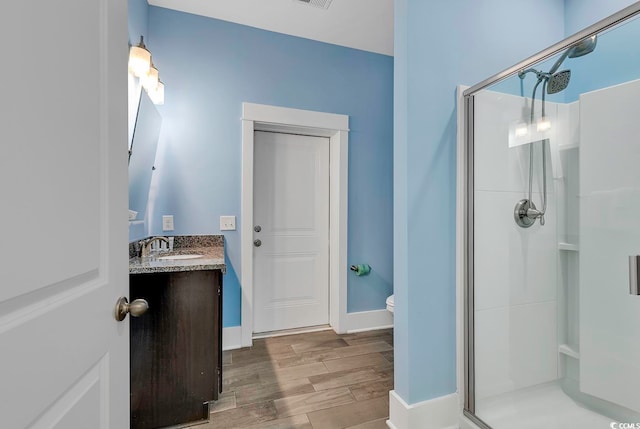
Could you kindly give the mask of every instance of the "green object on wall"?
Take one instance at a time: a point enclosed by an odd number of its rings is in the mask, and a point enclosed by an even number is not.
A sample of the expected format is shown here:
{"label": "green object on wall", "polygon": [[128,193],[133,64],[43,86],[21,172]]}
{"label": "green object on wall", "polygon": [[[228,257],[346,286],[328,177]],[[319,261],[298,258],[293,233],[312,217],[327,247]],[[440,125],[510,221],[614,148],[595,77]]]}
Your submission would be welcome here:
{"label": "green object on wall", "polygon": [[350,269],[355,272],[356,276],[361,276],[369,274],[371,270],[371,267],[367,264],[361,264],[357,265],[352,265]]}

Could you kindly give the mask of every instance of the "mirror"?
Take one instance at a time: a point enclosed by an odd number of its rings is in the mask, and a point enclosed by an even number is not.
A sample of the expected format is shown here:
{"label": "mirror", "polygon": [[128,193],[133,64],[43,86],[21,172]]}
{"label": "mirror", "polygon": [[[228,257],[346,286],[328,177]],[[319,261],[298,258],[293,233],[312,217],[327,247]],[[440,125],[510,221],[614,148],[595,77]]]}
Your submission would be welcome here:
{"label": "mirror", "polygon": [[139,106],[129,153],[129,210],[137,212],[136,218],[131,220],[143,220],[145,215],[156,154],[162,119],[159,113],[145,91],[141,91]]}

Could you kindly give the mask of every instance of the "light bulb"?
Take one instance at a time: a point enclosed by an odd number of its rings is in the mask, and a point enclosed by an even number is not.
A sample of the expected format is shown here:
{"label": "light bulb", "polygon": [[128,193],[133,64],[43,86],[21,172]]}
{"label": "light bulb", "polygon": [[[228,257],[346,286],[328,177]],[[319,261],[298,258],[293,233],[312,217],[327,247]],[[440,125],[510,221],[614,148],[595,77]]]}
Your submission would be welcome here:
{"label": "light bulb", "polygon": [[129,71],[137,77],[145,76],[148,72],[151,65],[151,53],[147,50],[145,44],[144,46],[142,35],[141,37],[140,44],[136,46],[132,46],[130,50],[128,68],[129,66]]}
{"label": "light bulb", "polygon": [[150,98],[153,103],[157,105],[161,105],[164,104],[164,84],[160,81],[158,81],[158,83],[155,88],[152,89],[147,91]]}
{"label": "light bulb", "polygon": [[144,88],[148,92],[152,90],[158,86],[159,78],[159,73],[157,69],[152,63],[147,73],[147,74],[141,77],[141,83]]}
{"label": "light bulb", "polygon": [[550,129],[551,127],[551,123],[548,119],[544,118],[541,118],[537,123],[537,131],[546,131]]}
{"label": "light bulb", "polygon": [[518,137],[522,137],[526,136],[529,132],[528,125],[525,123],[521,123],[516,125],[515,130],[515,136]]}

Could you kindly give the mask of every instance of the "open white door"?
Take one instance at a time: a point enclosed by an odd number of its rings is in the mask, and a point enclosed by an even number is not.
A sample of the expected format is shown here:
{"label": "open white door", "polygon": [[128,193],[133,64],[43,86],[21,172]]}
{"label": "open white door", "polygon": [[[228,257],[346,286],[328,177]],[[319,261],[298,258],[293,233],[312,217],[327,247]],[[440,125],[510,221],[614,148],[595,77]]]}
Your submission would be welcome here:
{"label": "open white door", "polygon": [[1,247],[0,256],[0,428],[120,429],[129,427],[128,322],[116,323],[113,314],[117,297],[128,295],[127,242],[127,1],[121,0],[3,1],[0,16],[0,50],[3,60],[0,69],[0,202]]}
{"label": "open white door", "polygon": [[580,282],[580,387],[583,392],[640,412],[640,396],[637,391],[640,384],[640,296],[629,295],[629,255],[640,255],[640,224],[637,217],[640,212],[640,123],[637,118],[640,107],[640,80],[582,95],[580,101]]}

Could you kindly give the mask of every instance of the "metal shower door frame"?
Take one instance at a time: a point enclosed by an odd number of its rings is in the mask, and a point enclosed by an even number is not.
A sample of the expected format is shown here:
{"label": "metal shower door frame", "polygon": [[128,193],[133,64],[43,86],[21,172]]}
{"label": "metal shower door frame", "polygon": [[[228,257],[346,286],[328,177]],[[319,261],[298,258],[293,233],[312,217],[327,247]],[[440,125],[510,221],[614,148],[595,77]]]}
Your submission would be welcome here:
{"label": "metal shower door frame", "polygon": [[464,102],[465,176],[465,187],[464,230],[463,235],[465,260],[463,265],[464,315],[464,352],[464,399],[463,414],[481,429],[492,429],[476,415],[475,378],[475,352],[474,285],[474,136],[474,103],[475,95],[482,90],[515,75],[519,72],[554,56],[580,41],[609,29],[640,14],[640,0],[614,14],[557,43],[513,66],[471,87],[463,92]]}

